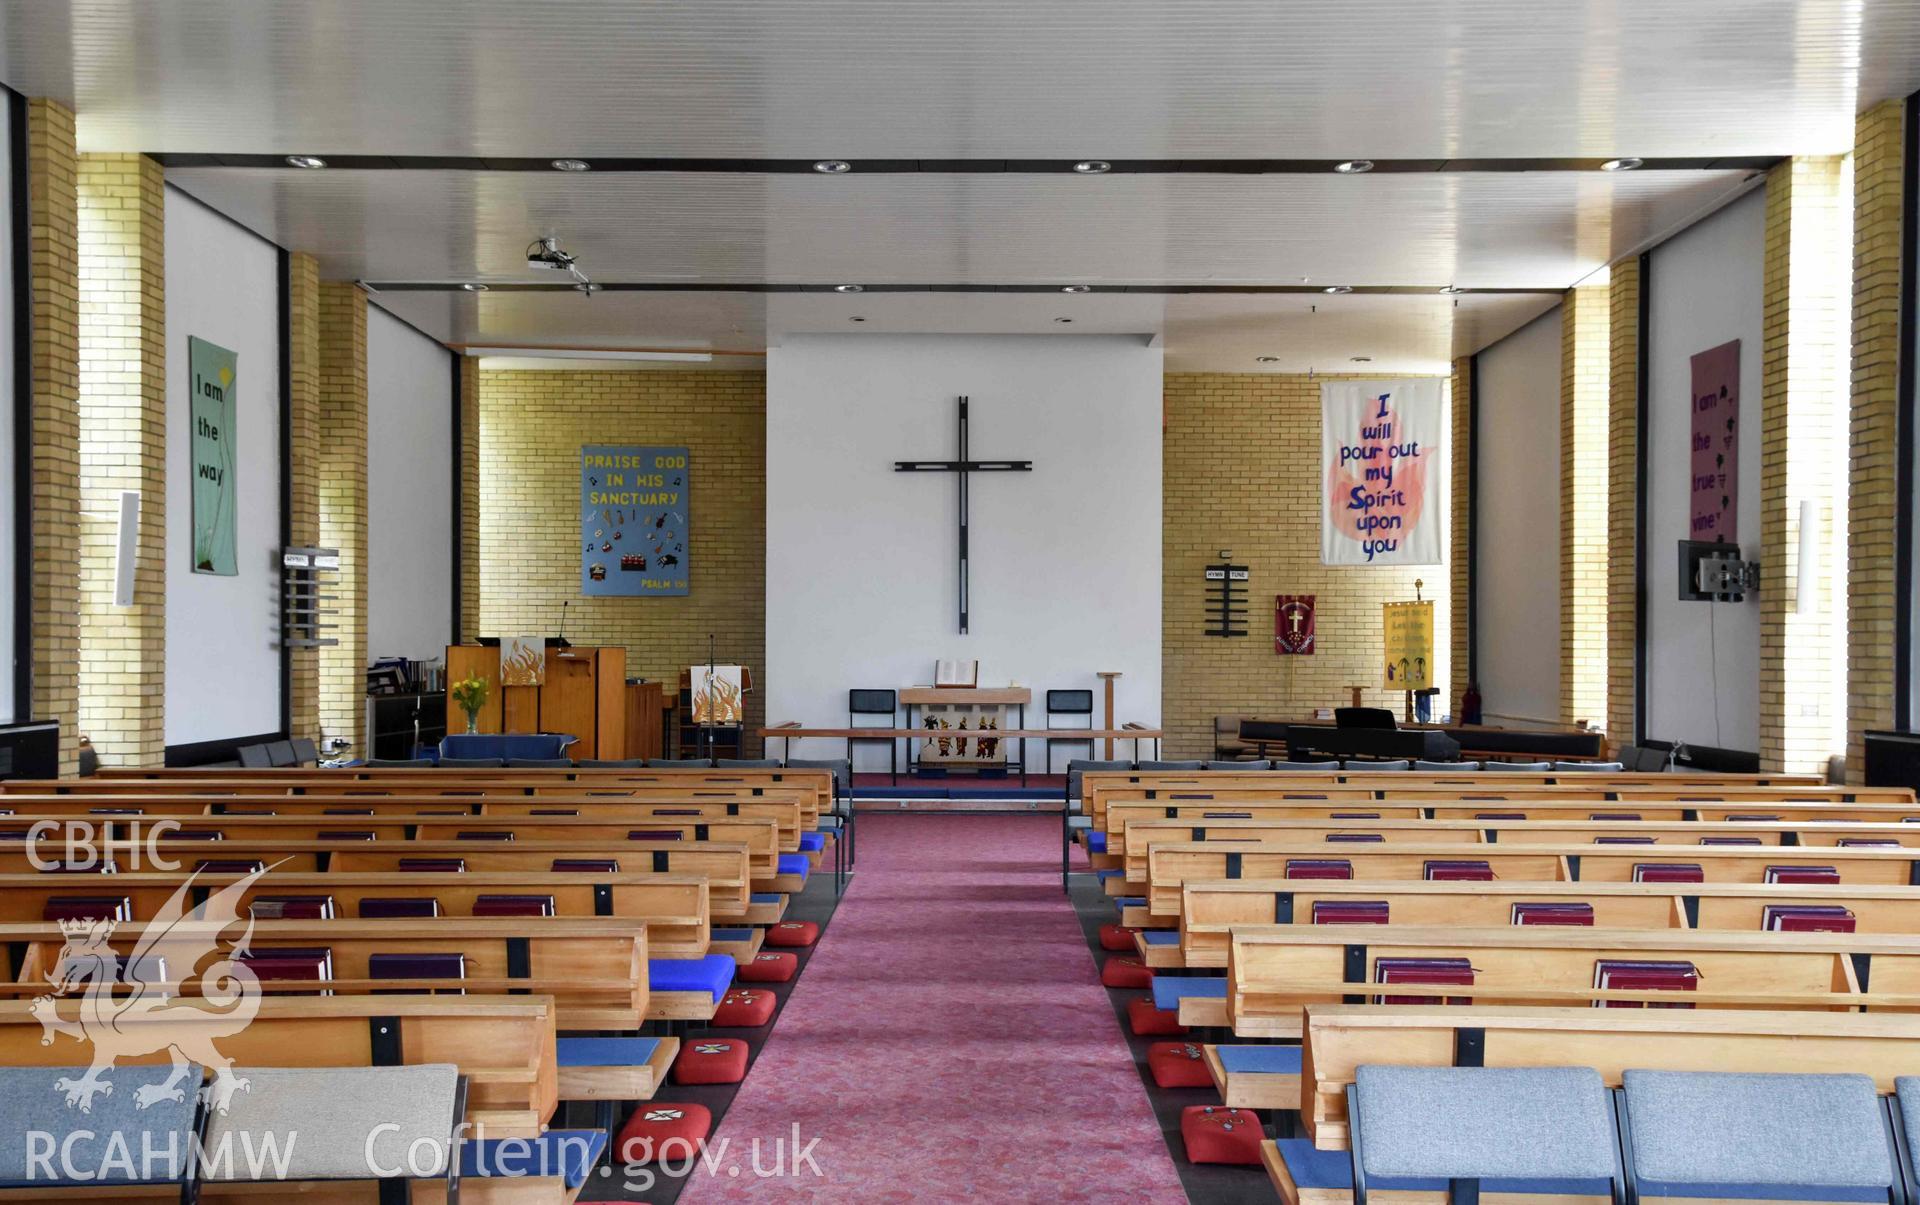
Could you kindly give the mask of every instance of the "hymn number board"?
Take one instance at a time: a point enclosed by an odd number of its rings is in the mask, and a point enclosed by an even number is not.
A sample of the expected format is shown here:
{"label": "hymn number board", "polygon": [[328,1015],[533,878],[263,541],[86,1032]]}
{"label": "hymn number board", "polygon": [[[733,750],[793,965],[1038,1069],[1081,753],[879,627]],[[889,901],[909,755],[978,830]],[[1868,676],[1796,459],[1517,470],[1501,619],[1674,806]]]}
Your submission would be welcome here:
{"label": "hymn number board", "polygon": [[686,447],[615,445],[586,445],[581,448],[581,591],[586,596],[673,596],[689,594],[689,459]]}

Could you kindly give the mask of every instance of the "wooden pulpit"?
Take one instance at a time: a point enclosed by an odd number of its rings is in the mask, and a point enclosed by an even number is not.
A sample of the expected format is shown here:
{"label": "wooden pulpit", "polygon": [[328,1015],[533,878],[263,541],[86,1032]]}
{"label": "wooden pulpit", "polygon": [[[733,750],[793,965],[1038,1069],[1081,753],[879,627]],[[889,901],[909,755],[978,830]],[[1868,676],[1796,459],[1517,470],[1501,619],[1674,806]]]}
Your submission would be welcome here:
{"label": "wooden pulpit", "polygon": [[[501,687],[498,647],[460,645],[447,647],[446,662],[449,684],[476,676],[489,683],[488,701],[476,717],[477,730],[486,733],[544,732],[569,734],[577,738],[568,751],[573,760],[629,757],[624,647],[547,648],[543,685]],[[465,713],[449,700],[448,731],[465,731]]]}

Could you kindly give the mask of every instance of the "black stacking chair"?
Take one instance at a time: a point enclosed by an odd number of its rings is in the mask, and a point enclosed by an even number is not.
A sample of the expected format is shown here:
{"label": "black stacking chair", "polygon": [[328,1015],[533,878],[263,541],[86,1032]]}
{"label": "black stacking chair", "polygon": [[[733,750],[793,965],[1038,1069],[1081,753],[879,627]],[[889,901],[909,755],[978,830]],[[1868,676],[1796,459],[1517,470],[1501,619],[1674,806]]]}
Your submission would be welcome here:
{"label": "black stacking chair", "polygon": [[1335,709],[1335,723],[1338,728],[1386,729],[1391,730],[1397,727],[1394,714],[1390,709],[1369,707],[1341,707]]}
{"label": "black stacking chair", "polygon": [[[1091,729],[1093,725],[1094,693],[1090,690],[1047,690],[1045,698],[1047,729],[1054,730]],[[1052,774],[1052,753],[1055,745],[1085,746],[1088,760],[1094,760],[1095,739],[1091,737],[1049,737],[1044,739],[1047,773]],[[1055,716],[1084,717],[1079,723],[1057,724]]]}
{"label": "black stacking chair", "polygon": [[[897,691],[890,689],[857,688],[849,690],[849,727],[898,727]],[[893,738],[849,738],[846,742],[848,762],[852,762],[854,745],[861,743],[871,744],[884,743],[889,749],[889,769],[891,781],[896,786],[898,782],[897,761],[899,742]],[[861,721],[860,717],[884,715],[888,718],[885,724]]]}
{"label": "black stacking chair", "polygon": [[239,763],[241,767],[250,769],[269,768],[271,764],[268,753],[268,746],[263,743],[239,747],[238,752]]}
{"label": "black stacking chair", "polygon": [[297,758],[291,741],[276,741],[268,743],[267,750],[270,768],[292,767],[297,765]]}

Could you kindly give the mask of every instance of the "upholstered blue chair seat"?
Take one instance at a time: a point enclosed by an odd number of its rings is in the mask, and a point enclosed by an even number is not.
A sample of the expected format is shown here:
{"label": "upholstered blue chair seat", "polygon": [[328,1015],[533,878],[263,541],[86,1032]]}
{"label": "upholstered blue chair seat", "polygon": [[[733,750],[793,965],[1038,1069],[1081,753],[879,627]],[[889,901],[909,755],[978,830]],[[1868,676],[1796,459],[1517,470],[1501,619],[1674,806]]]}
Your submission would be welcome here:
{"label": "upholstered blue chair seat", "polygon": [[600,1067],[645,1065],[659,1048],[659,1039],[646,1037],[572,1037],[557,1039],[556,1048],[557,1065],[561,1067],[596,1066]]}
{"label": "upholstered blue chair seat", "polygon": [[723,997],[734,976],[736,962],[730,955],[710,954],[697,959],[650,959],[648,964],[649,990],[656,992],[682,992],[705,991],[717,1002]]}
{"label": "upholstered blue chair seat", "polygon": [[604,1130],[550,1130],[536,1137],[522,1138],[466,1140],[461,1147],[461,1173],[463,1177],[517,1179],[534,1177],[560,1179],[568,1190],[576,1190],[584,1184],[607,1144],[608,1136]]}
{"label": "upholstered blue chair seat", "polygon": [[818,832],[806,832],[799,835],[799,848],[802,853],[823,851],[825,843],[825,834]]}
{"label": "upholstered blue chair seat", "polygon": [[804,879],[810,870],[810,863],[803,854],[779,854],[776,865],[776,873],[780,875],[797,875]]}

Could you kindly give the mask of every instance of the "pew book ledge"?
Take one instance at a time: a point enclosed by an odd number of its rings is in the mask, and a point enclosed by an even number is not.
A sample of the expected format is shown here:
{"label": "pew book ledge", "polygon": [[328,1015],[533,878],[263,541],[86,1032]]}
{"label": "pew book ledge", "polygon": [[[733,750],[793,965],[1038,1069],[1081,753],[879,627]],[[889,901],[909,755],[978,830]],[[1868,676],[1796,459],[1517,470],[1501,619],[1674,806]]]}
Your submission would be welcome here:
{"label": "pew book ledge", "polygon": [[680,1046],[679,1038],[627,1037],[581,1037],[557,1039],[558,1095],[561,1100],[610,1100],[622,1102],[650,1100],[665,1079]]}
{"label": "pew book ledge", "polygon": [[1225,1106],[1238,1108],[1295,1110],[1301,1105],[1302,1048],[1298,1046],[1263,1045],[1209,1045],[1202,1048],[1204,1060]]}

